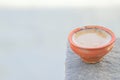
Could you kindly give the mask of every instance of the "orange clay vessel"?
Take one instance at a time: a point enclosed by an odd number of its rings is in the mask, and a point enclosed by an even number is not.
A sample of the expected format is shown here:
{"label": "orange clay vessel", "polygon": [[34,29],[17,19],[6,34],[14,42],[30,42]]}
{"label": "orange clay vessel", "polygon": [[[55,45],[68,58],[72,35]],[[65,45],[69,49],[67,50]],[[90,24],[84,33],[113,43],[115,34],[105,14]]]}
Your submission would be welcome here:
{"label": "orange clay vessel", "polygon": [[[85,26],[77,28],[71,31],[68,37],[68,40],[70,44],[71,49],[79,56],[80,56],[83,61],[87,63],[95,63],[100,62],[104,55],[105,56],[110,50],[111,52],[111,50],[113,47],[114,43],[116,39],[114,33],[110,30],[109,29],[102,26],[94,25],[87,25],[89,26]],[[96,48],[90,47],[82,47],[81,45],[81,47],[75,44],[72,38],[74,33],[78,32],[79,31],[85,29],[83,30],[88,29],[93,29],[94,28],[98,29],[103,30],[109,34],[110,36],[111,34],[111,40],[106,44],[99,47],[94,47]]]}

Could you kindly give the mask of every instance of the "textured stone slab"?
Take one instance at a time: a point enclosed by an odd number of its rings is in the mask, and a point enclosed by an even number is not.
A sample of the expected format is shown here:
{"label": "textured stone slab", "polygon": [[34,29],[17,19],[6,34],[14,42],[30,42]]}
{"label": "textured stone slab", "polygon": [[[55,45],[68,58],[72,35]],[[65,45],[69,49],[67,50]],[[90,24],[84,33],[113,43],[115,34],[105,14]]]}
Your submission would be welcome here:
{"label": "textured stone slab", "polygon": [[80,58],[70,49],[69,44],[67,45],[67,49],[66,56],[67,54],[65,65],[65,80],[120,80],[120,38],[117,38],[116,43],[115,41],[115,45],[110,53],[106,55],[102,61],[98,63],[94,64],[89,64],[82,62]]}

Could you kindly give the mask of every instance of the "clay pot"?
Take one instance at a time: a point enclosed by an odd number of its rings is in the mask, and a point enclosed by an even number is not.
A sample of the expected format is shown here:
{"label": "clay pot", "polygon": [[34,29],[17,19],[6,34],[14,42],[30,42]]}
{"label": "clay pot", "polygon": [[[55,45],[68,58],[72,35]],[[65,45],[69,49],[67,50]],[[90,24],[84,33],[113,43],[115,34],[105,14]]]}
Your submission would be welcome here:
{"label": "clay pot", "polygon": [[[116,39],[114,33],[110,30],[109,29],[102,26],[90,25],[82,27],[80,27],[75,29],[71,31],[68,37],[68,40],[70,44],[71,49],[79,56],[80,56],[83,61],[87,63],[96,63],[100,61],[101,61],[101,60],[103,57],[104,56],[113,48],[114,43]],[[111,40],[109,41],[110,42],[102,46],[93,48],[81,47],[75,44],[72,39],[74,33],[75,33],[81,30],[86,29],[90,29],[91,28],[96,28],[101,29],[107,32],[111,35]]]}

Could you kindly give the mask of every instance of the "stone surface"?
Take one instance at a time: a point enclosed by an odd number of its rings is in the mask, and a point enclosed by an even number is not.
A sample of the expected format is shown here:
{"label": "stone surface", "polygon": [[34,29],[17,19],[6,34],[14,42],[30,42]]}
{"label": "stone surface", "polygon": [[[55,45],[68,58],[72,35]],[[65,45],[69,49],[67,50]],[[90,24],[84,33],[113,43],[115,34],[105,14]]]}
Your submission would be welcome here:
{"label": "stone surface", "polygon": [[88,64],[81,61],[80,57],[75,54],[74,53],[70,48],[68,44],[67,51],[67,56],[65,64],[65,80],[120,80],[120,48],[119,50],[120,46],[120,38],[117,38],[117,39],[113,48],[111,52],[105,56],[101,62],[94,64]]}

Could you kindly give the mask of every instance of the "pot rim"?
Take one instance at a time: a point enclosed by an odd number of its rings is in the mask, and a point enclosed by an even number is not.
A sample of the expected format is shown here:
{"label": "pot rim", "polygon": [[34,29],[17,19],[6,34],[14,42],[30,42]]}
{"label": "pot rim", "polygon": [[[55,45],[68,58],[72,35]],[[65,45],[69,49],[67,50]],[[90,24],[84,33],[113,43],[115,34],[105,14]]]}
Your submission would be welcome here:
{"label": "pot rim", "polygon": [[[88,26],[79,27],[74,29],[69,33],[68,40],[70,43],[71,44],[75,46],[76,47],[84,49],[99,49],[104,48],[114,43],[116,39],[116,38],[113,32],[109,29],[105,27],[97,25],[86,25]],[[111,35],[111,41],[110,39],[109,43],[106,44],[98,47],[92,48],[94,47],[85,47],[79,46],[73,42],[72,38],[74,33],[75,33],[81,30],[87,29],[91,29],[94,28],[100,29],[105,31],[109,34]]]}

